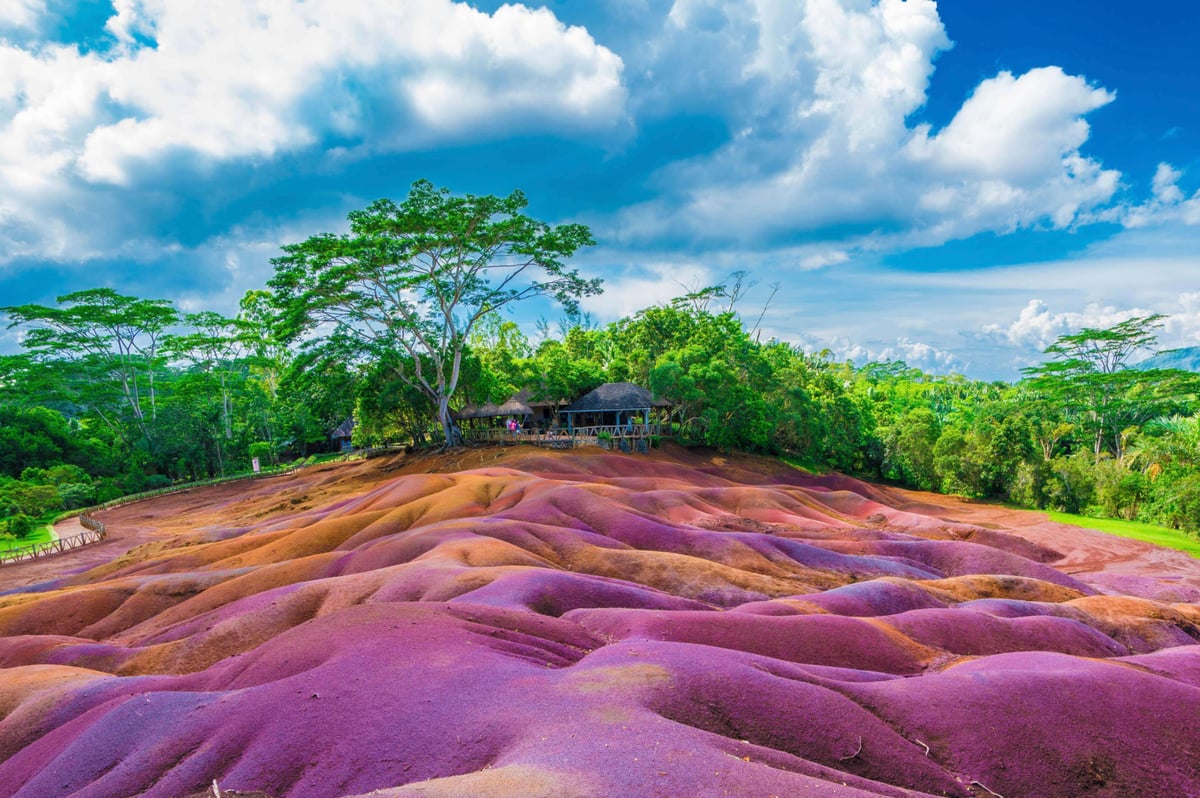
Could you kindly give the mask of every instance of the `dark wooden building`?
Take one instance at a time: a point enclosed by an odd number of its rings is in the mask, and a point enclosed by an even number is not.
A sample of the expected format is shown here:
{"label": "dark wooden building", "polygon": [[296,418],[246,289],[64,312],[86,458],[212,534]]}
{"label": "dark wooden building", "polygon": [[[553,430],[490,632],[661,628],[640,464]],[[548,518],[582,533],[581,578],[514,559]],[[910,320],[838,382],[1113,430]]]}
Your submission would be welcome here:
{"label": "dark wooden building", "polygon": [[634,433],[636,427],[641,427],[644,432],[652,425],[656,426],[663,411],[671,407],[670,403],[655,398],[649,390],[628,382],[603,384],[561,410],[568,431],[578,428],[612,428],[612,434]]}

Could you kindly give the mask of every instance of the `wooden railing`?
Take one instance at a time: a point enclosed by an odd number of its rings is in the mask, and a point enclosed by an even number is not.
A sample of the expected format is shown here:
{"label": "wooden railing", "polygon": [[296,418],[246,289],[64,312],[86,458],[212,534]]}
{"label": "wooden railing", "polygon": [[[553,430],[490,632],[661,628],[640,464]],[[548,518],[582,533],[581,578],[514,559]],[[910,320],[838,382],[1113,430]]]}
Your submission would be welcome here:
{"label": "wooden railing", "polygon": [[601,441],[641,440],[670,434],[669,424],[630,425],[596,425],[575,427],[569,430],[565,427],[555,430],[524,429],[517,431],[500,428],[467,429],[462,432],[468,441],[480,443],[521,444],[568,448],[578,445],[595,445]]}
{"label": "wooden railing", "polygon": [[89,513],[118,507],[151,498],[229,482],[259,479],[296,473],[300,469],[299,465],[265,471],[255,474],[244,474],[189,483],[128,495],[79,511],[59,515],[52,524],[57,523],[77,514],[85,532],[76,535],[45,542],[29,544],[0,552],[0,565],[22,562],[75,549],[85,545],[103,540],[108,535],[104,523],[92,517]]}
{"label": "wooden railing", "polygon": [[104,523],[82,513],[79,517],[81,526],[85,527],[85,531],[79,534],[46,542],[30,544],[0,553],[0,565],[30,560],[49,555],[67,551],[102,540],[106,537],[107,531]]}

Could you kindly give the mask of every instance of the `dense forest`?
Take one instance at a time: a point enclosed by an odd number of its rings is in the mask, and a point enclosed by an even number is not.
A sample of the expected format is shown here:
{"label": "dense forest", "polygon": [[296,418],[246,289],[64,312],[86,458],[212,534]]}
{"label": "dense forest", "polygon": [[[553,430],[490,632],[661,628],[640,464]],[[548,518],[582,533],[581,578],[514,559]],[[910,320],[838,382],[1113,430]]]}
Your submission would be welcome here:
{"label": "dense forest", "polygon": [[[809,468],[826,468],[915,488],[1200,530],[1200,380],[1190,372],[1136,366],[1154,351],[1163,316],[1134,317],[1113,327],[1063,335],[1016,384],[927,374],[898,362],[857,365],[760,336],[761,307],[743,312],[747,275],[742,273],[602,327],[578,309],[578,300],[601,289],[564,265],[576,250],[592,243],[588,230],[576,224],[553,227],[523,215],[524,197],[458,197],[421,181],[402,204],[382,201],[352,215],[349,234],[315,236],[284,248],[268,286],[245,294],[236,317],[182,312],[169,301],[131,297],[105,287],[63,295],[54,306],[25,305],[0,308],[10,326],[20,329],[23,353],[0,357],[0,516],[9,535],[20,537],[49,515],[149,489],[248,471],[252,457],[269,466],[334,449],[330,433],[353,416],[355,444],[460,445],[453,413],[467,404],[502,401],[523,388],[539,399],[568,401],[606,381],[634,381],[671,402],[674,431],[684,443],[773,454]],[[510,319],[513,305],[538,296],[556,300],[564,310],[556,323],[542,319],[532,340]]]}

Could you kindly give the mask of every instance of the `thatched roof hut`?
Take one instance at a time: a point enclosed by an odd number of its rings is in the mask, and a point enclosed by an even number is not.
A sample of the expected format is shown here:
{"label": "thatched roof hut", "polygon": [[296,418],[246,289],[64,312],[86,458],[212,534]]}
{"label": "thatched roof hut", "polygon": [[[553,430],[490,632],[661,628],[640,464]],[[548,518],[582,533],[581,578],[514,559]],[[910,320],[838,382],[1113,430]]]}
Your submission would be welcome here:
{"label": "thatched roof hut", "polygon": [[656,399],[650,391],[635,384],[627,382],[603,384],[563,409],[563,413],[601,413],[648,410],[654,408],[670,407],[670,402]]}
{"label": "thatched roof hut", "polygon": [[532,409],[529,405],[521,401],[515,396],[498,407],[499,415],[526,416],[532,415]]}
{"label": "thatched roof hut", "polygon": [[670,407],[671,403],[656,399],[650,391],[635,384],[627,382],[605,383],[569,405],[561,411],[566,418],[568,429],[584,426],[628,426],[631,430],[636,418],[639,425],[648,425],[653,409]]}
{"label": "thatched roof hut", "polygon": [[468,406],[457,414],[457,418],[461,420],[469,419],[492,418],[502,416],[529,416],[533,412],[530,406],[514,397],[499,405],[490,402],[477,406]]}

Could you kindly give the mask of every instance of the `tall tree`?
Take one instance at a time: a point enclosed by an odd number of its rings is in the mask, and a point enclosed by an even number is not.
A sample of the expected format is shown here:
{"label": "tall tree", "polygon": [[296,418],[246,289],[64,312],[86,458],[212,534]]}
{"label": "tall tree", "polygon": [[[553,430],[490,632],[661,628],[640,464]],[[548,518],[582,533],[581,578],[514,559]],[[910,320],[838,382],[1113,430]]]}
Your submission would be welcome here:
{"label": "tall tree", "polygon": [[54,366],[65,372],[64,377],[78,388],[92,388],[73,396],[115,428],[119,426],[114,414],[123,408],[141,437],[153,448],[155,418],[157,414],[155,373],[162,364],[159,350],[166,332],[178,321],[178,314],[169,301],[141,299],[123,295],[107,287],[73,292],[57,298],[58,308],[31,304],[0,308],[10,319],[9,327],[26,326],[30,328],[22,343],[38,362]]}
{"label": "tall tree", "polygon": [[1032,387],[1061,402],[1071,415],[1078,415],[1091,438],[1092,455],[1098,459],[1107,441],[1114,443],[1117,458],[1121,455],[1120,431],[1128,411],[1126,394],[1145,380],[1146,374],[1129,372],[1129,359],[1143,350],[1151,349],[1158,339],[1157,332],[1163,325],[1164,314],[1154,313],[1149,316],[1137,316],[1103,329],[1089,328],[1058,337],[1044,352],[1053,358],[1042,365],[1024,369]]}
{"label": "tall tree", "polygon": [[392,357],[398,378],[425,394],[434,404],[448,447],[462,442],[451,417],[450,402],[459,386],[464,350],[475,327],[488,314],[532,297],[549,296],[572,310],[580,297],[600,292],[599,280],[586,280],[563,263],[580,248],[594,244],[590,231],[580,224],[550,225],[523,214],[528,200],[519,190],[507,196],[456,196],[423,180],[415,182],[404,203],[382,200],[349,215],[350,234],[322,234],[284,248],[284,255],[271,261],[277,270],[269,285],[275,290],[275,303],[283,310],[283,332],[291,340],[314,331],[329,330],[356,344],[359,356],[374,363]]}
{"label": "tall tree", "polygon": [[212,311],[185,315],[184,322],[193,330],[189,333],[167,337],[164,348],[168,353],[189,363],[193,369],[212,376],[216,380],[221,396],[221,421],[222,433],[225,439],[233,439],[232,381],[241,371],[237,363],[242,353],[242,341],[236,320],[226,318]]}

